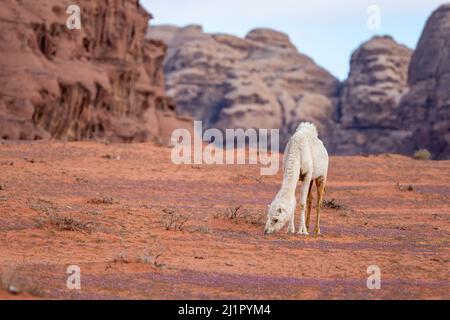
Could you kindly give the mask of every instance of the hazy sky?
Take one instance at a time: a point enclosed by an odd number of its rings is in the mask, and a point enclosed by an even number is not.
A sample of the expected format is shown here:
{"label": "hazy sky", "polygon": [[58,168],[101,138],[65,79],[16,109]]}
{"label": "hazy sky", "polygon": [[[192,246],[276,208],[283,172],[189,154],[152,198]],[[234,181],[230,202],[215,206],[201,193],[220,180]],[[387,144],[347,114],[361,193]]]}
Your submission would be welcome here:
{"label": "hazy sky", "polygon": [[[200,24],[206,32],[216,32],[232,34],[243,37],[250,30],[257,27],[273,28],[287,33],[300,52],[308,55],[338,78],[343,79],[347,77],[350,55],[361,43],[378,34],[389,34],[397,41],[406,45],[411,48],[415,48],[426,20],[434,9],[447,1],[427,0],[347,0],[337,1],[327,0],[178,0],[140,0],[144,7],[153,14],[152,24],[172,24],[180,26],[191,24]],[[366,12],[371,5],[377,5],[380,10],[380,30],[372,30],[367,27],[367,21],[370,15]]]}

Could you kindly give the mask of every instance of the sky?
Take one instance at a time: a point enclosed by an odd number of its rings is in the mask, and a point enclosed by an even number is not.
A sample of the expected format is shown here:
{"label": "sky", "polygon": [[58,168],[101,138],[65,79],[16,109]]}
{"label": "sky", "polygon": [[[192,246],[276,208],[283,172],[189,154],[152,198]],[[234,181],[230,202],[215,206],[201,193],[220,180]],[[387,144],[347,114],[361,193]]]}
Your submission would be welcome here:
{"label": "sky", "polygon": [[398,42],[411,48],[415,48],[426,21],[433,10],[447,1],[427,0],[344,0],[338,1],[326,0],[188,0],[141,0],[142,5],[153,15],[152,25],[169,24],[180,26],[192,24],[201,24],[205,32],[214,33],[225,33],[243,37],[252,29],[261,27],[274,29],[287,33],[294,44],[300,52],[309,56],[317,63],[342,80],[347,78],[351,53],[362,43],[377,35],[391,35]]}

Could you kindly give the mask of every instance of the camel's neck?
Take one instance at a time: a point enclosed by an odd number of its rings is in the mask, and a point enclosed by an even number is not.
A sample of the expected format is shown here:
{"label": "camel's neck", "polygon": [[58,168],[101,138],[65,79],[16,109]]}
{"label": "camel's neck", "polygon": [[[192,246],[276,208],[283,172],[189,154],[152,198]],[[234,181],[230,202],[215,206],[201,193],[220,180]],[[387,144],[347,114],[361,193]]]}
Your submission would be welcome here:
{"label": "camel's neck", "polygon": [[288,198],[295,197],[295,193],[299,176],[299,168],[296,166],[291,166],[293,167],[286,168],[282,184],[280,189],[278,193],[280,197],[284,198]]}
{"label": "camel's neck", "polygon": [[299,141],[291,140],[288,144],[285,151],[284,164],[284,168],[283,181],[280,189],[278,193],[278,197],[286,198],[295,197],[295,192],[299,178],[300,172],[300,162],[301,162]]}
{"label": "camel's neck", "polygon": [[284,180],[278,193],[280,197],[288,197],[295,196],[295,192],[297,184],[297,181],[291,181],[295,179],[284,179]]}

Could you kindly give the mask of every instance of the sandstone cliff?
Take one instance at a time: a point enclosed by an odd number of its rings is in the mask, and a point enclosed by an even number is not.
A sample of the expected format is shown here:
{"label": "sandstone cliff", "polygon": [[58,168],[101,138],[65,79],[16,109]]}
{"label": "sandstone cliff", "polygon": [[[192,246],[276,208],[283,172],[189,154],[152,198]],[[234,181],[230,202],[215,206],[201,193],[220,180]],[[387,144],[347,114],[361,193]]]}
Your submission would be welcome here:
{"label": "sandstone cliff", "polygon": [[429,149],[435,158],[450,158],[450,5],[446,3],[433,12],[427,22],[412,58],[408,73],[409,92],[402,98],[399,109],[399,115],[403,126],[409,133],[409,137],[404,143],[403,152],[408,154],[420,148]]}
{"label": "sandstone cliff", "polygon": [[66,26],[67,17],[66,10],[72,2],[68,0],[56,0],[24,1],[4,0],[0,12],[0,26],[2,30],[0,46],[0,139],[38,139],[51,137],[64,140],[94,139],[106,139],[112,141],[143,141],[161,136],[163,131],[176,121],[173,104],[165,94],[162,67],[166,46],[160,41],[143,41],[150,16],[140,5],[138,0],[76,1],[81,9],[82,30],[69,30]]}
{"label": "sandstone cliff", "polygon": [[379,153],[391,152],[411,155],[416,149],[423,148],[429,149],[434,158],[450,158],[449,108],[450,84],[450,48],[449,5],[443,5],[432,14],[421,37],[416,52],[398,43],[391,36],[376,36],[359,46],[352,54],[348,79],[340,83],[330,74],[296,49],[286,34],[268,29],[257,29],[252,31],[243,39],[229,35],[204,33],[200,26],[193,25],[182,28],[168,25],[149,28],[147,37],[160,40],[168,45],[168,52],[164,65],[168,94],[173,97],[181,114],[204,120],[208,126],[221,128],[280,128],[282,146],[301,121],[308,120],[317,124],[320,132],[330,152],[338,154]]}
{"label": "sandstone cliff", "polygon": [[402,148],[404,140],[409,135],[403,128],[401,120],[398,116],[398,108],[400,100],[408,90],[407,73],[412,54],[412,50],[395,42],[390,36],[377,36],[362,44],[351,56],[349,78],[343,82],[338,105],[334,141],[333,139],[334,152],[341,154],[368,153],[397,152]]}
{"label": "sandstone cliff", "polygon": [[286,34],[268,29],[256,29],[249,32],[244,39],[229,35],[204,33],[200,26],[193,25],[182,28],[171,26],[161,26],[151,27],[148,32],[148,38],[161,40],[168,44],[168,52],[164,66],[168,94],[173,97],[179,113],[203,120],[207,126],[221,129],[228,128],[281,128],[282,145],[303,119],[316,122],[328,143],[335,110],[335,98],[339,82],[330,73],[318,66],[308,57],[298,52]]}

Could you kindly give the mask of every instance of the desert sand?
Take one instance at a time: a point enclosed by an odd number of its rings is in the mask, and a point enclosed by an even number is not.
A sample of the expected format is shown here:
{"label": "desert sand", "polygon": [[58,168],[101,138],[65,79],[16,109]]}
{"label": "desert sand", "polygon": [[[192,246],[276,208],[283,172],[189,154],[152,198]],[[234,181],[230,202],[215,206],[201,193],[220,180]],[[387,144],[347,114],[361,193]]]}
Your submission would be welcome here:
{"label": "desert sand", "polygon": [[[266,208],[281,184],[281,174],[261,177],[257,165],[173,165],[170,160],[170,149],[149,143],[129,144],[106,144],[94,142],[8,142],[0,144],[0,257],[1,283],[0,298],[65,299],[300,299],[450,299],[449,261],[450,217],[450,161],[421,161],[398,155],[331,157],[329,179],[325,195],[326,203],[321,216],[321,235],[304,237],[283,232],[268,236],[263,235]],[[78,265],[81,269],[81,290],[69,290],[66,286],[68,265]],[[381,270],[381,290],[369,290],[366,285],[368,265],[378,265]],[[16,287],[19,293],[13,294],[6,289]]]}

